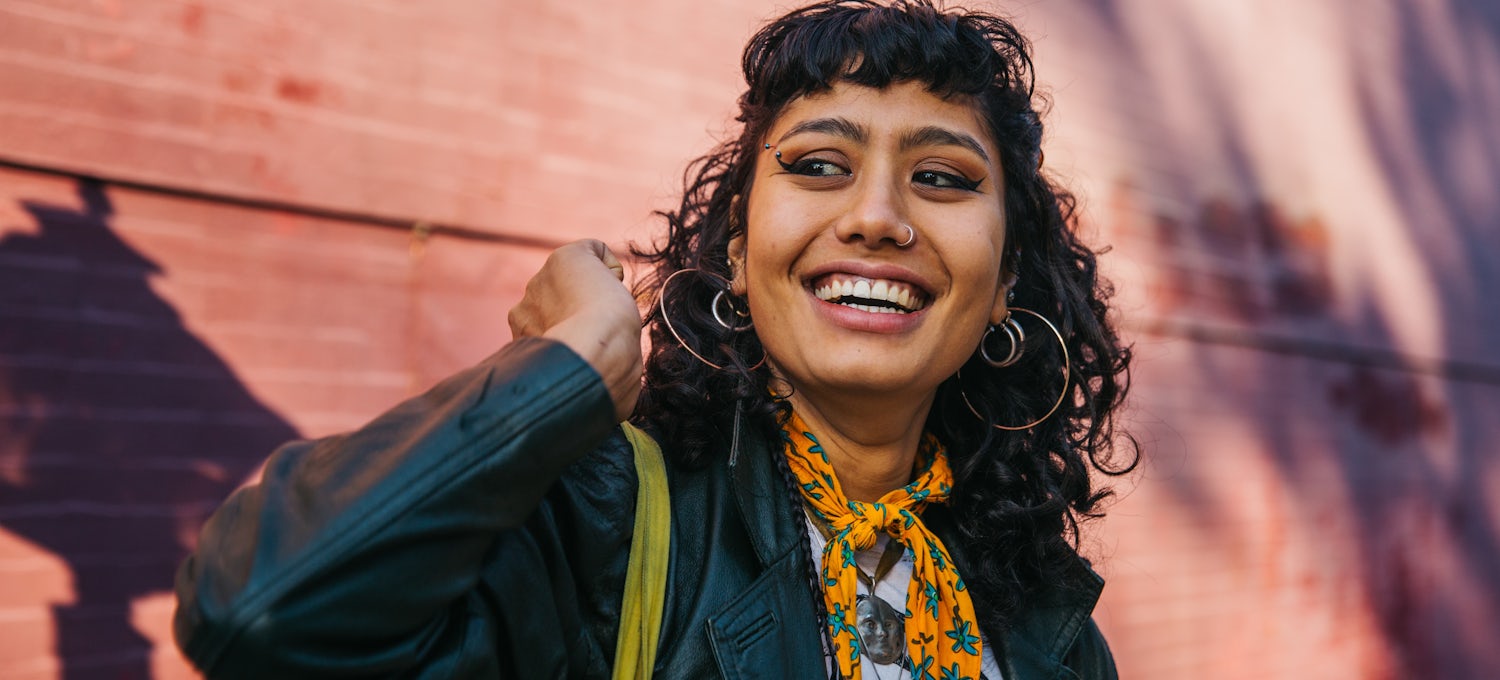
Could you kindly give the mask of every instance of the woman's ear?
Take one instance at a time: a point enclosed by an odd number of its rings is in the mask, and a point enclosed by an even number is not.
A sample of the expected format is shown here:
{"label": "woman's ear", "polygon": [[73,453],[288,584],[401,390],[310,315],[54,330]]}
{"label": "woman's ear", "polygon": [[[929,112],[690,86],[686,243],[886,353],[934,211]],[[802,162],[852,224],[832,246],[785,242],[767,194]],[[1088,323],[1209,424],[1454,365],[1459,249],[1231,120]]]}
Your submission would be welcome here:
{"label": "woman's ear", "polygon": [[741,194],[735,194],[731,199],[731,204],[729,213],[730,229],[732,236],[727,246],[727,257],[730,268],[730,292],[737,297],[744,297],[747,292],[747,286],[745,281],[744,270],[746,251],[746,233],[740,222],[739,212],[741,207]]}
{"label": "woman's ear", "polygon": [[730,269],[730,292],[737,297],[744,297],[747,292],[747,285],[745,279],[746,236],[743,232],[730,239],[727,248],[727,257]]}
{"label": "woman's ear", "polygon": [[1009,307],[1009,301],[1012,296],[1013,291],[1018,282],[1018,274],[1002,272],[1001,280],[990,316],[990,324],[995,325],[1002,323],[1008,315]]}

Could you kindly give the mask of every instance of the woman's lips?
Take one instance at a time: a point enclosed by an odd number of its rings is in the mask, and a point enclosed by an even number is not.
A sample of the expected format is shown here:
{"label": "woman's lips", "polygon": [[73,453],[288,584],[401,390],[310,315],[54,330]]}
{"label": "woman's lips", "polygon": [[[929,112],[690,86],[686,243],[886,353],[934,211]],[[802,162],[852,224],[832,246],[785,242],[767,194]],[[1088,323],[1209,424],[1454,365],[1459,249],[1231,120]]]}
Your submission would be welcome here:
{"label": "woman's lips", "polygon": [[808,291],[809,299],[818,315],[835,326],[855,331],[884,334],[899,334],[908,332],[917,327],[926,316],[927,309],[903,310],[893,307],[880,307],[853,302],[833,302],[819,298],[813,291]]}
{"label": "woman's lips", "polygon": [[904,333],[918,326],[933,298],[932,286],[916,272],[895,264],[857,259],[847,259],[827,262],[803,272],[803,284],[817,312],[836,326],[858,331],[881,333]]}

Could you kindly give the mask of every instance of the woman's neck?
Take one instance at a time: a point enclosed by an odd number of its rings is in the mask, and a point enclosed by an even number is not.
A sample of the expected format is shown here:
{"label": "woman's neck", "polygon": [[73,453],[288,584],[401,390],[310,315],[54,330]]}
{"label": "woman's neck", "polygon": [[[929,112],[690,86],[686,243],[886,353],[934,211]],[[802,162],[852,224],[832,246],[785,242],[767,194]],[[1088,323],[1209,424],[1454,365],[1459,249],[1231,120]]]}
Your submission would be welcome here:
{"label": "woman's neck", "polygon": [[798,414],[817,438],[828,458],[845,496],[851,500],[872,502],[910,482],[918,448],[932,400],[931,396],[916,403],[851,403],[809,398],[795,391],[789,400]]}

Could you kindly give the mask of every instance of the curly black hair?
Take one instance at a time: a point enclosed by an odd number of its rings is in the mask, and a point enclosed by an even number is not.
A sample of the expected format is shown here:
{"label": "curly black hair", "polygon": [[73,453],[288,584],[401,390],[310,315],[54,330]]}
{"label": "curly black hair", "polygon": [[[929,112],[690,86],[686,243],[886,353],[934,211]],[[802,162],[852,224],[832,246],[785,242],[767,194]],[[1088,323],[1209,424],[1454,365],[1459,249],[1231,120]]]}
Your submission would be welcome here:
{"label": "curly black hair", "polygon": [[[1024,314],[1016,317],[1030,326],[1021,362],[998,370],[976,355],[941,385],[926,424],[947,446],[956,481],[949,505],[969,561],[964,574],[989,630],[1001,630],[1039,583],[1068,587],[1080,520],[1097,516],[1109,490],[1094,488],[1090,470],[1116,476],[1132,470],[1140,458],[1134,441],[1124,436],[1129,454],[1116,462],[1114,416],[1128,388],[1130,355],[1107,317],[1111,287],[1097,275],[1095,255],[1076,236],[1075,199],[1041,172],[1041,124],[1028,42],[1008,20],[978,11],[944,11],[927,0],[831,0],[793,11],[761,28],[744,50],[743,69],[748,87],[739,100],[740,133],[693,163],[685,174],[686,189],[677,210],[661,212],[669,227],[664,240],[632,251],[652,267],[636,291],[644,299],[660,299],[647,314],[651,342],[644,389],[633,418],[655,432],[678,465],[699,465],[726,452],[723,443],[736,413],[773,442],[790,406],[771,395],[771,375],[755,331],[729,331],[714,321],[712,304],[728,315],[732,300],[716,299],[731,275],[726,248],[746,225],[745,202],[765,136],[784,108],[798,97],[828,91],[837,81],[881,89],[898,82],[919,82],[937,96],[970,104],[981,114],[1001,154],[1008,247],[1001,266],[1019,277],[1013,304],[1050,317],[1066,342],[1069,367],[1053,333]],[[1058,411],[1030,429],[1009,432],[991,425],[1020,425],[1040,418],[1057,402],[1063,389]]]}

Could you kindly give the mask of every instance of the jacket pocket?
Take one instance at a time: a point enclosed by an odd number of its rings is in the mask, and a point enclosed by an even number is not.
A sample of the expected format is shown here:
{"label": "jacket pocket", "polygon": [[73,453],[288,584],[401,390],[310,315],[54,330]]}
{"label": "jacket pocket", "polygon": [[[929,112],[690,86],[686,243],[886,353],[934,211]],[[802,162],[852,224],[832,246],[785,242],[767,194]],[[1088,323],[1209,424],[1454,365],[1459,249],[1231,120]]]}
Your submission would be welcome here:
{"label": "jacket pocket", "polygon": [[809,596],[798,587],[803,581],[794,552],[761,575],[737,598],[718,614],[709,618],[707,624],[711,648],[722,676],[728,680],[780,679],[822,676],[824,663],[816,630],[812,625]]}

